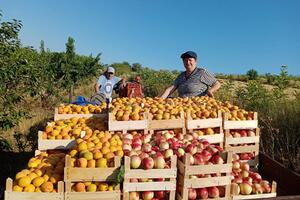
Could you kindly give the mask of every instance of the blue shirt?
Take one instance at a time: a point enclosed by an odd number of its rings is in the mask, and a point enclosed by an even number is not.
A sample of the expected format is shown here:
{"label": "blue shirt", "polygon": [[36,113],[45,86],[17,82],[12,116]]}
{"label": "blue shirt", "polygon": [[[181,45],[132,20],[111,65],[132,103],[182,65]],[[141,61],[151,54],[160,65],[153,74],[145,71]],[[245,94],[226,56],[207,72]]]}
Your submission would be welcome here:
{"label": "blue shirt", "polygon": [[121,78],[114,76],[113,76],[111,80],[107,79],[105,75],[101,75],[98,80],[97,83],[97,84],[101,86],[100,87],[99,93],[105,94],[106,98],[110,98],[111,97],[114,86],[121,80]]}

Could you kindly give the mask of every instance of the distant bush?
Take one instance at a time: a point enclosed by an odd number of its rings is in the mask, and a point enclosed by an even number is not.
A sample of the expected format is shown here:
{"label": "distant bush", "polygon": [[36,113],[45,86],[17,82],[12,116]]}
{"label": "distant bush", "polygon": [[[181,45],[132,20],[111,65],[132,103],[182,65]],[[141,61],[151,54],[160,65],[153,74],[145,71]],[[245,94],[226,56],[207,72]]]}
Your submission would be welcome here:
{"label": "distant bush", "polygon": [[256,70],[252,69],[249,70],[249,72],[248,70],[246,74],[249,80],[256,80],[258,77],[258,72]]}

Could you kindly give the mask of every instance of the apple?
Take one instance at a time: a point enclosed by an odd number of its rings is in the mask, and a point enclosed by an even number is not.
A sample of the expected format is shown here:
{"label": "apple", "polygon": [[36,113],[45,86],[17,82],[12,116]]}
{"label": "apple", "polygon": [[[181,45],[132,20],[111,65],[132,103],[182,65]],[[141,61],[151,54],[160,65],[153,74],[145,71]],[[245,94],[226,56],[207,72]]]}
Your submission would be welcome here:
{"label": "apple", "polygon": [[138,182],[138,179],[136,178],[132,178],[131,177],[130,182]]}
{"label": "apple", "polygon": [[232,160],[235,161],[239,160],[239,155],[237,154],[233,154],[232,156]]}
{"label": "apple", "polygon": [[165,165],[165,161],[163,157],[161,156],[157,156],[159,157],[155,157],[154,160],[154,168],[159,169],[164,169]]}
{"label": "apple", "polygon": [[130,139],[125,138],[125,140],[124,138],[122,142],[124,143],[122,144],[131,144],[132,142],[132,140]]}
{"label": "apple", "polygon": [[253,179],[255,181],[258,183],[260,183],[262,179],[261,175],[257,173],[253,172],[251,173],[250,174],[250,175]]}
{"label": "apple", "polygon": [[208,193],[209,197],[214,198],[216,198],[220,196],[219,189],[215,186],[211,187],[208,187]]}
{"label": "apple", "polygon": [[240,136],[243,137],[247,137],[247,131],[243,130],[240,131]]}
{"label": "apple", "polygon": [[236,183],[231,183],[231,194],[234,195],[239,195],[240,193],[240,188],[238,184]]}
{"label": "apple", "polygon": [[142,148],[141,144],[137,143],[132,143],[132,148],[135,150],[141,150],[141,146]]}
{"label": "apple", "polygon": [[250,166],[249,163],[245,162],[241,162],[240,164],[240,168],[243,170],[248,171],[250,170]]}
{"label": "apple", "polygon": [[206,188],[199,188],[196,190],[197,194],[197,198],[202,199],[208,199],[208,192]]}
{"label": "apple", "polygon": [[241,176],[235,176],[233,182],[234,183],[238,183],[238,184],[243,182],[243,180]]}
{"label": "apple", "polygon": [[249,130],[247,134],[248,137],[252,137],[256,136],[256,133],[254,131],[250,130]]}
{"label": "apple", "polygon": [[249,160],[252,158],[247,154],[249,153],[241,153],[240,155],[240,159],[243,160]]}
{"label": "apple", "polygon": [[237,170],[240,169],[240,162],[238,161],[233,161],[232,166],[233,170]]}
{"label": "apple", "polygon": [[136,169],[140,167],[141,163],[141,158],[138,156],[136,155],[134,155],[130,157],[131,168]]}
{"label": "apple", "polygon": [[249,175],[249,171],[243,170],[241,173],[241,175],[243,179],[248,177]]}
{"label": "apple", "polygon": [[194,188],[190,188],[189,190],[188,188],[188,199],[191,200],[195,200],[197,197],[197,193],[195,189]]}
{"label": "apple", "polygon": [[123,150],[126,150],[131,151],[132,149],[131,145],[129,144],[123,144],[122,147]]}
{"label": "apple", "polygon": [[169,149],[169,143],[167,142],[164,142],[160,143],[159,147],[161,151],[163,151]]}
{"label": "apple", "polygon": [[219,186],[217,187],[219,191],[219,195],[220,197],[224,197],[225,195],[225,186]]}
{"label": "apple", "polygon": [[197,165],[203,165],[205,164],[204,160],[205,161],[203,156],[201,155],[203,154],[197,153],[194,155],[194,164]]}
{"label": "apple", "polygon": [[133,138],[132,134],[128,133],[125,133],[123,136],[123,142],[124,140],[125,139],[132,140]]}
{"label": "apple", "polygon": [[152,145],[148,143],[144,144],[142,146],[142,151],[147,153],[151,152],[152,148]]}
{"label": "apple", "polygon": [[129,199],[132,200],[139,200],[140,198],[139,197],[139,193],[137,192],[130,192],[129,195]]}
{"label": "apple", "polygon": [[204,149],[201,153],[201,155],[202,155],[205,162],[209,161],[211,159],[212,155],[209,151]]}
{"label": "apple", "polygon": [[165,192],[163,191],[155,191],[154,194],[155,198],[160,199],[164,199],[165,197]]}
{"label": "apple", "polygon": [[252,178],[248,176],[249,177],[243,178],[243,182],[246,182],[250,184],[251,186],[253,182],[253,179]]}
{"label": "apple", "polygon": [[244,182],[240,184],[240,190],[241,194],[246,195],[248,195],[252,193],[252,188],[250,184],[245,182]]}
{"label": "apple", "polygon": [[234,138],[238,138],[241,137],[240,133],[236,132],[233,132],[233,136]]}
{"label": "apple", "polygon": [[189,154],[194,155],[197,151],[197,149],[194,144],[189,144],[188,146],[187,144],[186,150],[185,148],[186,153],[191,153]]}
{"label": "apple", "polygon": [[255,194],[262,194],[263,193],[263,189],[261,185],[257,183],[254,183],[252,186],[252,192]]}
{"label": "apple", "polygon": [[142,194],[143,200],[152,200],[154,196],[154,192],[150,191],[144,191],[146,192],[142,192]]}
{"label": "apple", "polygon": [[220,155],[215,155],[211,158],[211,162],[214,164],[223,164],[224,162],[224,161]]}
{"label": "apple", "polygon": [[144,169],[152,169],[154,166],[154,162],[152,158],[151,157],[147,157],[142,160],[142,164]]}
{"label": "apple", "polygon": [[150,157],[148,153],[144,152],[141,152],[139,155],[139,156],[141,159],[142,160],[145,158]]}
{"label": "apple", "polygon": [[264,193],[270,193],[271,191],[270,183],[268,181],[264,180],[263,179],[260,183],[260,184],[262,187]]}
{"label": "apple", "polygon": [[165,149],[164,156],[166,159],[168,158],[171,158],[174,154],[173,155],[173,150],[171,149],[167,149],[166,151]]}
{"label": "apple", "polygon": [[134,137],[132,140],[132,144],[136,144],[134,143],[142,145],[142,142],[140,138],[138,137]]}

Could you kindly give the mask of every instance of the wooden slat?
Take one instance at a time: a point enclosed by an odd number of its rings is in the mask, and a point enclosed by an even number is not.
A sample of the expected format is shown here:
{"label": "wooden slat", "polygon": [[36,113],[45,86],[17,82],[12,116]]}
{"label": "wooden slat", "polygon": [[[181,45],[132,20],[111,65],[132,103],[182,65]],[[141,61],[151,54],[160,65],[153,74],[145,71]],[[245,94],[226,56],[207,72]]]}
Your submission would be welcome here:
{"label": "wooden slat", "polygon": [[259,145],[257,142],[255,145],[239,146],[227,146],[225,145],[224,149],[227,151],[232,151],[234,153],[248,153],[257,152],[258,154],[259,150]]}
{"label": "wooden slat", "polygon": [[234,121],[228,120],[228,113],[224,113],[223,128],[226,129],[251,129],[258,128],[257,112],[255,112],[254,115],[254,119],[252,120],[246,120]]}
{"label": "wooden slat", "polygon": [[231,184],[231,176],[221,176],[219,177],[211,177],[207,178],[189,179],[185,178],[184,188],[201,188],[205,187],[220,186],[224,186],[230,184]]}
{"label": "wooden slat", "polygon": [[259,141],[260,137],[258,136],[254,136],[252,137],[247,137],[231,138],[226,138],[225,141],[226,139],[226,144],[244,144],[255,143],[259,143]]}
{"label": "wooden slat", "polygon": [[186,168],[186,175],[204,174],[219,173],[227,173],[232,171],[232,163],[230,163],[228,164],[209,165],[196,165],[190,166]]}
{"label": "wooden slat", "polygon": [[40,131],[38,133],[38,149],[41,150],[61,149],[70,149],[76,146],[76,140],[68,140],[58,139],[56,140],[42,139],[42,135],[43,133],[44,132]]}
{"label": "wooden slat", "polygon": [[220,134],[209,135],[199,136],[200,139],[206,139],[210,144],[219,143],[223,143],[224,141],[224,134],[222,133],[218,133]]}
{"label": "wooden slat", "polygon": [[162,182],[146,182],[132,183],[128,183],[124,182],[123,185],[123,189],[125,192],[134,191],[165,191],[176,190],[176,181],[166,181]]}
{"label": "wooden slat", "polygon": [[5,194],[5,200],[39,200],[43,199],[52,200],[64,200],[64,195],[63,190],[64,192],[63,186],[63,182],[60,181],[58,184],[58,192],[56,193],[30,192],[12,192],[13,182],[11,178],[8,178],[6,181],[6,190],[4,196]]}
{"label": "wooden slat", "polygon": [[66,157],[66,166],[64,170],[64,181],[68,182],[89,181],[112,181],[116,180],[117,175],[119,171],[120,161],[120,157],[115,157],[115,167],[105,168],[87,168],[71,167],[70,161],[70,157],[68,154]]}
{"label": "wooden slat", "polygon": [[232,200],[236,200],[249,199],[258,199],[267,198],[276,197],[277,194],[275,193],[268,193],[266,194],[261,194],[253,195],[255,194],[251,195],[244,195],[232,196]]}
{"label": "wooden slat", "polygon": [[118,190],[114,191],[110,191],[96,192],[66,192],[65,196],[65,200],[120,200],[121,198],[121,192]]}
{"label": "wooden slat", "polygon": [[185,124],[184,115],[182,111],[180,114],[180,119],[176,119],[162,120],[153,120],[153,116],[149,113],[149,129],[153,130],[170,129],[181,128],[185,128]]}
{"label": "wooden slat", "polygon": [[202,119],[193,120],[190,115],[190,113],[187,113],[186,122],[186,127],[188,130],[195,129],[212,128],[218,127],[222,127],[223,121],[222,116],[220,110],[218,113],[218,118]]}
{"label": "wooden slat", "polygon": [[57,114],[57,112],[54,116],[54,121],[56,121],[64,119],[68,119],[76,117],[77,118],[89,118],[94,117],[103,119],[107,119],[107,113],[95,114]]}
{"label": "wooden slat", "polygon": [[144,114],[144,118],[143,120],[129,121],[117,121],[113,120],[113,118],[112,113],[109,113],[108,122],[108,127],[109,131],[114,131],[131,130],[137,130],[148,129],[148,118],[147,114]]}
{"label": "wooden slat", "polygon": [[126,171],[124,175],[127,178],[176,178],[177,174],[177,170],[176,168],[174,169],[151,169],[147,170],[141,169],[137,169]]}

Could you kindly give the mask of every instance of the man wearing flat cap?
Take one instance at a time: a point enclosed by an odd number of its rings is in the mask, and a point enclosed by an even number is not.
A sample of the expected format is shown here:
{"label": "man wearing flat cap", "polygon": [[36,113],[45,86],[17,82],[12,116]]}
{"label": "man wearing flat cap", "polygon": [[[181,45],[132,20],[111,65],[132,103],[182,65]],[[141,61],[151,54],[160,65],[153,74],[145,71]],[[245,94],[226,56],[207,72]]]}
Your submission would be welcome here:
{"label": "man wearing flat cap", "polygon": [[187,51],[180,56],[183,61],[184,66],[186,71],[182,72],[175,80],[172,86],[168,87],[162,95],[161,98],[166,98],[170,95],[177,89],[180,97],[204,96],[207,95],[213,97],[215,92],[219,89],[221,85],[219,81],[217,81],[213,74],[209,72],[205,69],[197,67],[197,54],[192,51]]}

